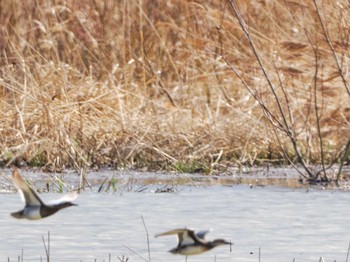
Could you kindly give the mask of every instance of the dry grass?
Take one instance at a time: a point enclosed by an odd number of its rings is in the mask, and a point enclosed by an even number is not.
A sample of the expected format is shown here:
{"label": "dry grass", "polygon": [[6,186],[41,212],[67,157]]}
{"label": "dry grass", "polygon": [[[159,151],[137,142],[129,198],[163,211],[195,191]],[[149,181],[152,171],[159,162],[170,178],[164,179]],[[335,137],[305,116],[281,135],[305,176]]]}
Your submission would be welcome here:
{"label": "dry grass", "polygon": [[[42,1],[0,1],[0,115],[0,162],[9,164],[20,158],[33,165],[45,165],[52,170],[69,167],[111,165],[117,167],[128,167],[156,169],[166,169],[179,163],[200,163],[206,169],[239,164],[253,164],[268,161],[287,163],[283,150],[296,162],[295,154],[287,137],[272,127],[258,103],[226,63],[231,64],[276,117],[280,118],[277,106],[251,48],[227,1],[163,1],[159,0],[119,1],[60,0]],[[320,163],[321,155],[315,108],[319,110],[325,162],[331,163],[341,152],[350,136],[350,97],[341,78],[312,1],[286,1],[282,0],[260,1],[252,6],[248,0],[236,1],[283,106],[288,115],[302,153],[308,163]],[[349,46],[349,22],[350,10],[348,1],[325,1],[318,1],[321,14],[334,49],[343,69],[343,74],[348,80]]]}

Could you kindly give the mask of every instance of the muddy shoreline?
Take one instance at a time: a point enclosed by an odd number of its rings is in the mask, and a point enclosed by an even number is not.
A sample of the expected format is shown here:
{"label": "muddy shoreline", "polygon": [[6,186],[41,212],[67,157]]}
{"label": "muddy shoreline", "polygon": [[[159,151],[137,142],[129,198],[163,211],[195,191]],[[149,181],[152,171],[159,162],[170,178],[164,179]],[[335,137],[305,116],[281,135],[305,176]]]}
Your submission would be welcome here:
{"label": "muddy shoreline", "polygon": [[[342,175],[342,179],[337,186],[334,182],[322,182],[312,185],[306,182],[295,169],[287,167],[269,168],[252,168],[244,170],[238,169],[233,169],[228,172],[216,175],[192,174],[161,172],[145,172],[129,170],[123,170],[101,169],[97,171],[85,171],[83,180],[77,171],[71,170],[66,170],[61,173],[45,173],[38,169],[21,169],[20,172],[40,191],[65,191],[71,188],[89,188],[98,191],[105,191],[113,187],[115,191],[121,188],[138,191],[141,188],[152,187],[165,192],[174,190],[179,186],[211,186],[220,185],[224,186],[247,185],[252,188],[259,187],[270,187],[301,188],[309,189],[310,188],[323,190],[325,189],[350,191],[350,167],[346,166],[343,170]],[[16,190],[12,185],[11,176],[11,169],[0,169],[0,192],[4,193]]]}

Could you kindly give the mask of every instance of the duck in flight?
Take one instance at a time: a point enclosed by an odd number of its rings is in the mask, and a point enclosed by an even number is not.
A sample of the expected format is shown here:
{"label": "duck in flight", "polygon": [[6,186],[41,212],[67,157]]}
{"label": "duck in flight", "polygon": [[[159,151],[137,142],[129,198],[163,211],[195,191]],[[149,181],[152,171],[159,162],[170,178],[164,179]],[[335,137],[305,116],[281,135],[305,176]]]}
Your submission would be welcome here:
{"label": "duck in flight", "polygon": [[211,241],[205,240],[205,236],[210,230],[205,231],[201,231],[196,233],[192,230],[186,229],[177,229],[169,231],[163,233],[157,234],[156,237],[176,234],[178,237],[178,246],[168,251],[172,253],[172,254],[191,255],[201,254],[202,253],[210,250],[215,247],[222,245],[232,245],[232,243],[227,241],[223,239],[218,239]]}
{"label": "duck in flight", "polygon": [[19,219],[24,218],[31,220],[35,220],[47,217],[54,214],[60,210],[67,207],[77,205],[71,202],[76,199],[78,195],[77,191],[73,191],[69,193],[62,198],[49,204],[45,204],[39,197],[35,191],[26,183],[19,173],[18,169],[14,169],[12,175],[12,179],[21,196],[25,203],[25,207],[21,210],[16,212],[11,213],[12,216]]}

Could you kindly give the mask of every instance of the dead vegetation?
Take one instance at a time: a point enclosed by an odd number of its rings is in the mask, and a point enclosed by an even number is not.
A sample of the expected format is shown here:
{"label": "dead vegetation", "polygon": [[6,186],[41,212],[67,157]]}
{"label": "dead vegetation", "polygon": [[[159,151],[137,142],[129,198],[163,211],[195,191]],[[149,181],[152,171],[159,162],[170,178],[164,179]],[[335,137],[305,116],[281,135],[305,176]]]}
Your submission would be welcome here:
{"label": "dead vegetation", "polygon": [[[207,172],[232,165],[251,165],[269,162],[280,164],[303,164],[303,174],[312,179],[327,179],[326,170],[332,163],[343,164],[349,162],[350,114],[350,97],[348,76],[349,58],[349,3],[345,1],[288,1],[281,0],[259,1],[252,6],[248,0],[235,1],[237,14],[232,9],[231,1],[102,1],[39,0],[35,1],[1,1],[0,28],[0,158],[2,165],[10,165],[17,161],[24,161],[31,165],[45,166],[50,170],[110,165],[119,168],[176,169],[181,168]],[[309,169],[310,164],[322,166],[317,171]]]}

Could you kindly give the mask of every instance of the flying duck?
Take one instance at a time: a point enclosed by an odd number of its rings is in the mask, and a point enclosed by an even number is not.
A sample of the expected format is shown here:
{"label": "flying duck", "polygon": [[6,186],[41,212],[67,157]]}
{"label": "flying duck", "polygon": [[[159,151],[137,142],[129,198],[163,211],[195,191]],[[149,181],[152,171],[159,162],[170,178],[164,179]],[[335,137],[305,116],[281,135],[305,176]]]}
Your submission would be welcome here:
{"label": "flying duck", "polygon": [[24,218],[31,220],[35,220],[47,217],[54,214],[58,211],[64,208],[78,205],[70,202],[77,198],[78,194],[76,191],[72,191],[60,199],[53,202],[49,204],[45,204],[39,197],[35,191],[26,183],[19,173],[18,169],[14,169],[12,175],[12,179],[21,196],[25,203],[25,207],[21,210],[16,212],[11,213],[12,216],[19,219]]}
{"label": "flying duck", "polygon": [[178,238],[178,246],[168,251],[173,254],[179,254],[188,256],[189,255],[193,255],[200,254],[204,252],[208,251],[215,247],[222,245],[232,245],[232,243],[227,241],[223,239],[218,239],[211,241],[205,240],[205,235],[210,231],[208,230],[195,233],[193,230],[187,229],[177,229],[158,234],[155,237],[177,234]]}

